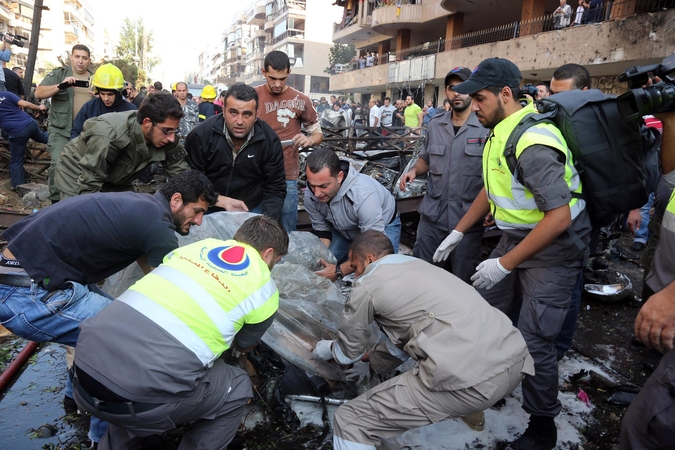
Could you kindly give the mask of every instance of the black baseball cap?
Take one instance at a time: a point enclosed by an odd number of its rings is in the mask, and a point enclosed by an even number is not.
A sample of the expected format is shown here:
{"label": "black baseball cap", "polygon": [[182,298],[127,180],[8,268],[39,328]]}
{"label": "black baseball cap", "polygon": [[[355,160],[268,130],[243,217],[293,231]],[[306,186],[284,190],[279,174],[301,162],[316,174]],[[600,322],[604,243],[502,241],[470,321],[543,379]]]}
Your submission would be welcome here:
{"label": "black baseball cap", "polygon": [[520,84],[521,75],[520,71],[515,64],[506,59],[496,57],[483,60],[473,71],[467,80],[453,87],[453,90],[461,94],[472,94],[490,86],[517,88]]}
{"label": "black baseball cap", "polygon": [[451,70],[447,74],[445,78],[445,86],[447,86],[450,81],[452,77],[458,77],[461,81],[465,81],[469,78],[471,74],[471,70],[465,67],[461,67],[456,67]]}

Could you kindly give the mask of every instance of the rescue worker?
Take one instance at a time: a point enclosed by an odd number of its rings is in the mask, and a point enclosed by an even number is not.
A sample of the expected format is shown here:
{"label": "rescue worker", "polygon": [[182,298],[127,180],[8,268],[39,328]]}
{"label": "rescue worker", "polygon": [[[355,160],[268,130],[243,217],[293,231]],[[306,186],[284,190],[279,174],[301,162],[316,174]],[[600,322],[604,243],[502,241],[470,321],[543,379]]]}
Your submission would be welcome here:
{"label": "rescue worker", "polygon": [[[673,351],[675,332],[675,261],[673,257],[675,250],[675,191],[671,196],[663,216],[659,243],[654,256],[653,268],[645,281],[653,293],[641,308],[635,323],[635,334],[644,344],[661,352],[666,352],[657,368],[647,381],[624,415],[622,422],[620,441],[620,450],[652,450],[672,448],[675,436],[675,351]],[[663,122],[663,138],[661,152],[661,161],[664,174],[663,178],[668,188],[672,190],[675,186],[675,113],[669,111],[658,116]]]}
{"label": "rescue worker", "polygon": [[304,201],[305,208],[310,218],[314,232],[336,257],[338,264],[328,264],[323,258],[320,262],[325,268],[316,273],[333,281],[353,272],[347,258],[349,246],[355,237],[364,231],[371,230],[383,232],[389,237],[396,253],[399,245],[401,232],[401,223],[394,198],[378,181],[367,175],[360,174],[345,161],[341,161],[331,149],[321,148],[311,152],[306,161],[307,188],[305,192]]}
{"label": "rescue worker", "polygon": [[199,122],[202,122],[216,114],[215,113],[213,102],[216,97],[216,92],[214,87],[210,85],[207,85],[203,88],[200,96],[201,100],[198,106],[199,116]]}
{"label": "rescue worker", "polygon": [[517,174],[511,173],[504,154],[506,140],[524,116],[537,112],[531,101],[524,108],[520,103],[520,71],[510,60],[490,57],[480,63],[467,80],[453,88],[456,92],[472,95],[473,110],[481,123],[492,131],[483,153],[483,177],[485,185],[467,212],[437,250],[433,258],[444,260],[462,239],[465,232],[491,212],[503,235],[498,245],[487,260],[478,265],[472,278],[473,284],[491,305],[508,314],[516,311],[522,298],[517,325],[524,337],[535,363],[536,375],[523,380],[523,407],[530,416],[529,426],[522,436],[509,445],[511,449],[554,449],[557,439],[557,431],[554,419],[562,408],[558,398],[558,364],[554,342],[564,321],[578,274],[585,262],[591,226],[585,203],[580,197],[582,186],[572,156],[560,131],[553,124],[544,123],[533,126],[524,133],[516,145]]}
{"label": "rescue worker", "polygon": [[[9,242],[0,256],[0,322],[13,333],[23,338],[38,342],[55,342],[71,346],[76,345],[81,321],[96,314],[113,299],[95,285],[136,261],[144,272],[148,273],[160,264],[165,255],[177,247],[178,243],[175,233],[187,235],[192,225],[199,225],[206,209],[216,201],[217,195],[208,179],[198,171],[186,171],[171,179],[155,195],[127,193],[101,193],[75,197],[36,212],[7,229],[1,237]],[[98,442],[105,430],[105,425],[93,420],[89,435],[93,442]],[[67,384],[64,405],[67,410],[72,399],[72,388]]]}
{"label": "rescue worker", "polygon": [[[427,189],[418,209],[421,214],[412,255],[432,264],[435,250],[461,218],[483,187],[482,174],[482,153],[488,131],[480,123],[471,109],[471,97],[454,92],[452,87],[468,79],[472,71],[463,67],[456,67],[445,76],[445,96],[451,103],[451,111],[438,114],[429,123],[424,147],[413,167],[401,178],[399,189],[405,192],[406,184],[427,173],[429,177]],[[464,238],[449,257],[448,261],[439,263],[468,284],[482,253],[483,225],[477,222],[466,234]]]}
{"label": "rescue worker", "polygon": [[[311,103],[311,99],[303,93],[287,85],[291,70],[290,58],[283,51],[272,51],[266,55],[261,71],[266,80],[265,84],[256,88],[259,98],[258,112],[257,117],[269,124],[278,135],[281,141],[291,140],[293,144],[283,148],[286,177],[286,194],[281,217],[281,222],[289,233],[296,230],[298,208],[299,149],[317,146],[323,141],[323,135],[317,114]],[[335,97],[331,96],[331,104],[335,102]]]}
{"label": "rescue worker", "polygon": [[[405,431],[448,419],[471,415],[490,407],[509,394],[519,385],[525,374],[533,375],[533,363],[522,335],[505,315],[489,305],[473,288],[450,273],[416,258],[394,254],[390,240],[382,233],[370,230],[357,236],[350,247],[349,262],[357,276],[339,322],[337,339],[318,341],[314,353],[317,357],[344,365],[353,364],[352,373],[367,373],[371,369],[384,376],[411,357],[416,361],[413,369],[382,383],[337,409],[334,419],[333,448],[337,450],[375,450],[381,438],[395,437]],[[368,349],[369,325],[373,319],[388,338],[373,349]]]}
{"label": "rescue worker", "polygon": [[183,436],[179,449],[226,449],[240,425],[246,403],[252,395],[251,383],[246,371],[222,361],[221,354],[231,349],[246,353],[254,347],[272,323],[279,304],[279,294],[269,271],[288,250],[288,235],[278,221],[266,216],[255,216],[245,222],[231,240],[206,239],[177,249],[166,257],[163,264],[135,284],[96,316],[82,324],[75,364],[75,399],[82,409],[109,422],[108,430],[99,445],[98,450],[137,448],[141,437],[170,430],[184,423],[195,422],[193,427]]}
{"label": "rescue worker", "polygon": [[124,79],[121,70],[112,64],[104,64],[97,69],[91,79],[91,83],[94,91],[98,96],[85,103],[74,119],[73,123],[73,127],[70,134],[72,140],[81,134],[83,127],[85,121],[93,117],[97,117],[110,112],[121,112],[137,110],[136,106],[129,102],[125,101],[122,95],[122,91],[124,88]]}
{"label": "rescue worker", "polygon": [[70,139],[70,134],[73,127],[73,121],[84,104],[92,99],[91,88],[75,86],[75,83],[88,81],[91,75],[89,70],[90,58],[90,49],[81,43],[73,46],[70,56],[70,65],[54,69],[47,75],[36,89],[35,95],[39,100],[51,98],[51,103],[48,128],[49,140],[47,146],[47,151],[51,156],[48,178],[50,194],[49,198],[53,202],[59,201],[60,196],[54,181],[55,167],[62,151]]}
{"label": "rescue worker", "polygon": [[55,168],[55,181],[62,199],[78,195],[102,191],[111,191],[134,190],[133,182],[146,166],[154,162],[161,162],[170,177],[190,168],[185,160],[186,152],[175,137],[183,111],[178,101],[169,93],[161,91],[148,95],[139,110],[115,114],[107,114],[88,120],[85,124],[81,135],[67,144]]}
{"label": "rescue worker", "polygon": [[257,119],[258,97],[255,89],[242,83],[236,83],[230,87],[225,98],[227,114],[216,115],[201,123],[189,134],[186,141],[187,161],[191,167],[204,173],[212,182],[220,194],[215,207],[230,211],[248,211],[265,214],[278,219],[280,217],[286,191],[282,149],[279,138],[269,125]]}

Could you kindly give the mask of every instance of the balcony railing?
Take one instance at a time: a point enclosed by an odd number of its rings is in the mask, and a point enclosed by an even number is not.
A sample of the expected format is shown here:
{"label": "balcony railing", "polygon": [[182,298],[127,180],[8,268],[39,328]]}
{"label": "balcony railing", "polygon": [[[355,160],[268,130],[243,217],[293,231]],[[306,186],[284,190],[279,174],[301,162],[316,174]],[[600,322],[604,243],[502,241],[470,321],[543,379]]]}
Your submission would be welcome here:
{"label": "balcony railing", "polygon": [[275,38],[270,42],[265,45],[274,45],[286,39],[294,37],[300,39],[304,38],[305,30],[290,29]]}
{"label": "balcony railing", "polygon": [[[373,64],[374,65],[409,59],[456,49],[497,42],[537,33],[552,31],[556,30],[556,19],[551,13],[541,17],[525,21],[518,21],[479,31],[467,33],[448,39],[441,39],[413,47],[391,52],[377,56]],[[625,0],[623,1],[606,1],[595,11],[586,11],[583,17],[584,22],[579,25],[575,25],[576,9],[573,10],[568,27],[581,26],[591,23],[596,23],[611,19],[620,19],[664,9],[663,3],[658,0]],[[354,59],[348,65],[348,71],[369,68],[361,66],[358,59]],[[668,2],[668,7],[672,8],[672,2]]]}
{"label": "balcony railing", "polygon": [[306,10],[306,0],[286,0],[286,6],[283,7],[271,13],[266,17],[265,21],[271,21],[275,19],[287,11],[291,9],[296,10]]}

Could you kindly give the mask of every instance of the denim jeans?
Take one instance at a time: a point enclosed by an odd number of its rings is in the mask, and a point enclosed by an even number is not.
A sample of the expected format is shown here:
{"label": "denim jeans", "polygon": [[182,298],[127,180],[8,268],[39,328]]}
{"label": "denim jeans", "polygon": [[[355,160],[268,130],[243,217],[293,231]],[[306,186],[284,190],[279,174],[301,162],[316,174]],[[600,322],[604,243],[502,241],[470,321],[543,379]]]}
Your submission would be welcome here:
{"label": "denim jeans", "polygon": [[648,201],[644,206],[640,208],[641,222],[639,230],[636,230],[633,242],[639,242],[643,244],[647,243],[649,236],[648,226],[650,221],[650,211],[652,207],[654,199],[654,193],[651,193]]}
{"label": "denim jeans", "polygon": [[[0,284],[0,323],[17,336],[37,342],[55,342],[75,347],[79,334],[79,324],[84,320],[95,315],[114,299],[95,285],[84,285],[70,281],[65,288],[50,292],[33,282],[30,287],[17,287]],[[89,439],[98,443],[107,428],[107,423],[92,416],[90,424]],[[67,380],[65,394],[72,398],[73,394],[70,380]]]}
{"label": "denim jeans", "polygon": [[[337,259],[338,263],[341,263],[347,260],[349,248],[352,242],[346,238],[335,229],[332,232],[331,242],[329,249]],[[386,226],[384,232],[391,241],[394,248],[394,253],[398,253],[401,233],[401,225],[400,216],[398,216],[390,223]]]}
{"label": "denim jeans", "polygon": [[38,126],[37,122],[31,120],[30,124],[17,133],[14,133],[9,136],[10,160],[9,168],[10,172],[12,188],[25,183],[24,171],[23,164],[28,140],[32,139],[40,143],[48,143],[48,134],[41,131]]}
{"label": "denim jeans", "polygon": [[296,231],[298,212],[298,201],[297,180],[286,180],[286,195],[281,213],[280,221],[281,223],[288,233]]}

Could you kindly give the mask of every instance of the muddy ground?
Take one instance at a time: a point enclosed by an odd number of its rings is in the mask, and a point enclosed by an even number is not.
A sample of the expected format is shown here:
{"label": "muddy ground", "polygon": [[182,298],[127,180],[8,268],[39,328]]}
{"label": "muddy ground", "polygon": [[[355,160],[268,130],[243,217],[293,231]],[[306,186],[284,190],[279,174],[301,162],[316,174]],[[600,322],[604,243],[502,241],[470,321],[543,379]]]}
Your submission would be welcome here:
{"label": "muddy ground", "polygon": [[[581,389],[587,393],[593,409],[585,419],[587,425],[582,427],[583,441],[577,448],[606,450],[618,443],[621,418],[627,406],[609,402],[613,395],[628,397],[643,384],[652,371],[647,366],[658,362],[658,354],[632,342],[634,320],[641,305],[641,295],[643,271],[640,265],[640,253],[629,250],[633,239],[625,230],[616,244],[615,251],[606,250],[604,257],[610,268],[630,277],[635,295],[616,303],[605,303],[585,296],[582,302],[578,326],[571,352],[589,359],[601,366],[615,378],[613,383],[582,372],[561,385],[561,391],[577,393]],[[45,344],[40,347],[21,373],[0,396],[0,449],[78,449],[87,447],[86,432],[89,421],[86,417],[65,414],[61,406],[66,373],[63,347],[53,344]],[[230,447],[253,449],[332,448],[326,427],[306,427],[300,430],[295,421],[281,418],[277,410],[278,423],[237,435],[237,443]],[[0,369],[4,369],[26,343],[21,339],[7,336],[0,338]],[[7,172],[0,172],[0,193],[6,197],[0,208],[31,212],[33,208],[22,206],[20,197],[6,189]],[[184,429],[165,435],[155,448],[175,448]],[[403,222],[414,228],[414,218],[407,217]],[[158,185],[152,185],[143,190],[152,191]],[[412,228],[403,233],[410,236]],[[48,202],[43,202],[40,207],[48,206]]]}

